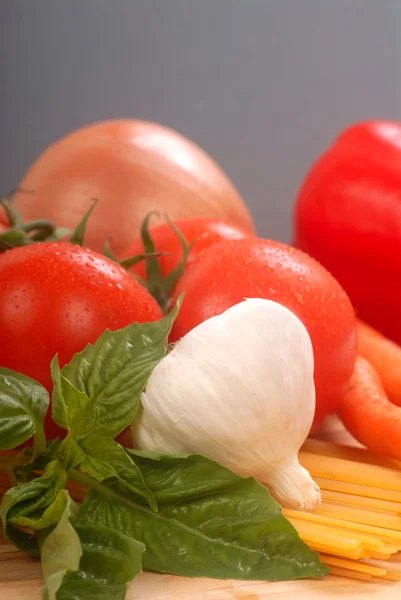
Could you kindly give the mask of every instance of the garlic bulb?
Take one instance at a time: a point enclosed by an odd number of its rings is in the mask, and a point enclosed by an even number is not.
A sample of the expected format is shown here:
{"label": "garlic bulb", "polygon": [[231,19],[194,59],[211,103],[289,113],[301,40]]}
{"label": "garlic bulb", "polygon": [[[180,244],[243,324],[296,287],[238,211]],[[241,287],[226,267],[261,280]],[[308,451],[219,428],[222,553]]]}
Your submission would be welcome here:
{"label": "garlic bulb", "polygon": [[313,353],[310,338],[303,324],[290,310],[275,302],[263,299],[248,299],[232,307],[222,314],[205,321],[184,336],[173,349],[154,369],[142,398],[143,409],[135,420],[132,427],[135,446],[140,449],[169,453],[200,453],[213,459],[241,476],[253,476],[268,487],[275,498],[285,506],[311,510],[320,500],[319,489],[307,471],[299,464],[297,454],[310,429],[314,415],[315,395],[313,376]]}

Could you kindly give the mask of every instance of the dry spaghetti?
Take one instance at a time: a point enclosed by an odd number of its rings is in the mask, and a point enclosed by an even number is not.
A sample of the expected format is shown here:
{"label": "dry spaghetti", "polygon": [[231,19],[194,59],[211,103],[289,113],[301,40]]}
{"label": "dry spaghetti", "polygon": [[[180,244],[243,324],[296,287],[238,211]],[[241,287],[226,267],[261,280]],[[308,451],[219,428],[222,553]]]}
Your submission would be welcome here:
{"label": "dry spaghetti", "polygon": [[321,488],[322,494],[322,504],[310,513],[287,509],[282,510],[307,544],[320,553],[322,562],[329,566],[333,574],[365,580],[378,578],[393,581],[401,581],[401,463],[395,460],[379,457],[362,448],[355,448],[314,440],[307,440],[300,454],[300,463],[308,469]]}

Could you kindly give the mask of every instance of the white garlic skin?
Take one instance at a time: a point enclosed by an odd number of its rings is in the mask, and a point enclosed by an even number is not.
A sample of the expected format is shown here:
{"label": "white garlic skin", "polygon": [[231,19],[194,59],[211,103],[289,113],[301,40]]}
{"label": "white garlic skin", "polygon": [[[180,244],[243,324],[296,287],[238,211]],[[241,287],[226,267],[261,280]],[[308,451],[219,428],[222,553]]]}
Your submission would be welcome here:
{"label": "white garlic skin", "polygon": [[306,470],[298,464],[298,452],[309,432],[313,420],[315,405],[315,391],[313,377],[314,360],[310,336],[301,321],[288,309],[273,301],[255,298],[246,300],[232,307],[220,315],[206,320],[183,337],[153,371],[141,400],[143,409],[134,421],[132,428],[135,447],[139,449],[168,453],[199,453],[210,457],[241,476],[253,476],[268,487],[276,499],[286,507],[310,510],[321,501],[319,489]]}

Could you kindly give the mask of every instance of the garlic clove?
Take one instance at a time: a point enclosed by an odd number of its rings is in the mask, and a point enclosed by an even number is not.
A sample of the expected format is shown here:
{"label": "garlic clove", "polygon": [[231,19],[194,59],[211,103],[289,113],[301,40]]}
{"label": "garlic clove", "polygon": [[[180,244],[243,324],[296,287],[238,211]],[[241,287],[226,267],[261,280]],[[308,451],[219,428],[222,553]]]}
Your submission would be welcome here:
{"label": "garlic clove", "polygon": [[297,456],[292,456],[284,462],[280,464],[273,470],[270,465],[268,475],[260,482],[267,487],[272,495],[278,502],[286,507],[306,511],[311,511],[320,504],[321,500],[320,488],[312,478],[309,472],[303,467],[300,464]]}

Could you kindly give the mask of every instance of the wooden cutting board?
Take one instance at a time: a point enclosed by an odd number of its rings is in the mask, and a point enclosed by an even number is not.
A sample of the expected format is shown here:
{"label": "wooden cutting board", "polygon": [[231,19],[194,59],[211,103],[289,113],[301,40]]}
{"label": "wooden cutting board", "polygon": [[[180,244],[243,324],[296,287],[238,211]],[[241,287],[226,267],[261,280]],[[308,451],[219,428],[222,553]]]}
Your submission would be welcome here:
{"label": "wooden cutting board", "polygon": [[[362,582],[334,576],[329,576],[322,580],[306,580],[291,582],[244,582],[233,580],[194,579],[148,573],[142,573],[131,585],[127,595],[127,600],[259,600],[267,599],[288,600],[309,600],[334,599],[338,596],[345,600],[366,600],[370,598],[385,600],[401,600],[401,583],[379,582]],[[40,562],[36,559],[28,557],[12,547],[4,538],[0,537],[0,598],[6,600],[40,600],[42,584]],[[345,433],[337,421],[333,420],[322,433],[320,437],[339,443],[356,443],[349,435]]]}

